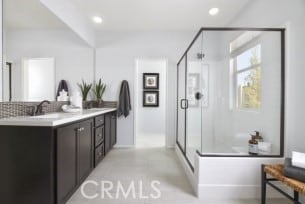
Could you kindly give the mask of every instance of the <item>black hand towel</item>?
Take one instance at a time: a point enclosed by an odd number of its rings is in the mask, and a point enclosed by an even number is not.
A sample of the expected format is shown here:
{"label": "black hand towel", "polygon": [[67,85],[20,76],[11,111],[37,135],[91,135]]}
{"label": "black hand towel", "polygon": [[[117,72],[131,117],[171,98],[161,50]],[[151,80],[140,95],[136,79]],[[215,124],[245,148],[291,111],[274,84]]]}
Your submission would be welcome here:
{"label": "black hand towel", "polygon": [[128,116],[131,109],[130,94],[128,82],[125,79],[123,82],[122,80],[120,91],[119,99],[118,116],[119,117],[123,115],[126,117]]}
{"label": "black hand towel", "polygon": [[68,90],[68,86],[66,81],[65,80],[61,80],[59,83],[57,92],[57,96],[60,96],[60,92],[63,90],[65,90],[68,94],[69,96]]}

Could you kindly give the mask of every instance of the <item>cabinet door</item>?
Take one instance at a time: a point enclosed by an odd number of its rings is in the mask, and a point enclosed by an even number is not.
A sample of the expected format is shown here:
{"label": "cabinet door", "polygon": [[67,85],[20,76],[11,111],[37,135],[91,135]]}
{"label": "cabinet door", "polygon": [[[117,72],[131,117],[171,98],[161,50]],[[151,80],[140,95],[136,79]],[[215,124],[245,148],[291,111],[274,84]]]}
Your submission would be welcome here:
{"label": "cabinet door", "polygon": [[78,124],[74,124],[57,129],[57,204],[65,203],[67,199],[71,196],[77,186],[78,182],[77,175],[77,136]]}
{"label": "cabinet door", "polygon": [[117,122],[116,117],[116,112],[114,112],[113,114],[112,112],[111,119],[111,131],[110,129],[111,133],[111,147],[112,147],[116,144],[117,138],[117,132],[116,128],[117,124],[116,126]]}
{"label": "cabinet door", "polygon": [[105,156],[108,153],[111,147],[111,113],[110,115],[109,113],[105,115],[105,142],[104,140],[105,148]]}
{"label": "cabinet door", "polygon": [[78,140],[78,161],[79,179],[80,183],[83,182],[90,173],[93,167],[93,120],[87,120],[85,121],[80,123],[79,127],[80,127],[79,131]]}

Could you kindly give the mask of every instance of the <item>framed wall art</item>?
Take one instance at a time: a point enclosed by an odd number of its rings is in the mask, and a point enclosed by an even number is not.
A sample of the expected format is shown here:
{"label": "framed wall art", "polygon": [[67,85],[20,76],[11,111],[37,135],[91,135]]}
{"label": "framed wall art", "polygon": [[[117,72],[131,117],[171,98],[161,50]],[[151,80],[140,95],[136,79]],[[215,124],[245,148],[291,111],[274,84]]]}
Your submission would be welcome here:
{"label": "framed wall art", "polygon": [[143,91],[143,107],[159,107],[159,92],[157,91]]}
{"label": "framed wall art", "polygon": [[143,89],[159,89],[159,73],[143,73]]}

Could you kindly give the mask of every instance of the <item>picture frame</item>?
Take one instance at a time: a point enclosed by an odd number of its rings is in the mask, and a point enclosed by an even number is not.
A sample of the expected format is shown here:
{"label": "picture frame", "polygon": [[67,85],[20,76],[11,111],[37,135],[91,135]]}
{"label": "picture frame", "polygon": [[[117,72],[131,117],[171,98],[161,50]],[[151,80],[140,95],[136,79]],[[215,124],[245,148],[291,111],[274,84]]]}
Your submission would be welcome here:
{"label": "picture frame", "polygon": [[159,89],[159,73],[143,73],[143,89]]}
{"label": "picture frame", "polygon": [[143,91],[143,107],[159,107],[159,91]]}

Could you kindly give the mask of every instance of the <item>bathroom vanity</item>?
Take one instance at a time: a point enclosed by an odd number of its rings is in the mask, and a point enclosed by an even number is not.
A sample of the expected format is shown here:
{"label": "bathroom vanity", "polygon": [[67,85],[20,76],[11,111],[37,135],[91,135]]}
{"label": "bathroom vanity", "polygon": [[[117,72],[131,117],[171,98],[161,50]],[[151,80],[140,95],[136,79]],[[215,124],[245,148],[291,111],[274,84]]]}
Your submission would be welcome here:
{"label": "bathroom vanity", "polygon": [[0,190],[2,203],[45,204],[64,204],[88,176],[91,172],[110,150],[116,142],[116,109],[112,108],[85,110],[80,113],[56,113],[39,116],[34,116],[18,117],[0,120],[0,158],[1,164],[0,173],[1,179]]}

